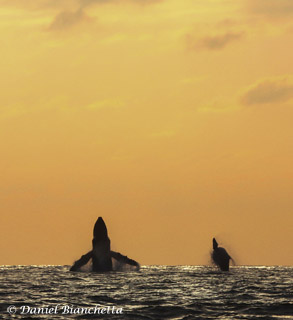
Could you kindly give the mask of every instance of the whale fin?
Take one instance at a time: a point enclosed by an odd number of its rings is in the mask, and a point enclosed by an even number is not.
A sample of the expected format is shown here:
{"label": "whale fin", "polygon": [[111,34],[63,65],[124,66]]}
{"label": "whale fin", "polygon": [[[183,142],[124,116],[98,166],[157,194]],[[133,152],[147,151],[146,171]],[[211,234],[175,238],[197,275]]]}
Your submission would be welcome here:
{"label": "whale fin", "polygon": [[90,251],[84,255],[71,266],[70,271],[78,271],[80,270],[82,266],[86,265],[92,257],[94,252]]}
{"label": "whale fin", "polygon": [[230,256],[231,261],[234,267],[235,265],[236,267],[236,261]]}
{"label": "whale fin", "polygon": [[114,272],[115,271],[137,271],[141,268],[140,267],[139,263],[132,259],[128,258],[128,257],[123,255],[118,252],[111,251],[111,255],[113,267]]}

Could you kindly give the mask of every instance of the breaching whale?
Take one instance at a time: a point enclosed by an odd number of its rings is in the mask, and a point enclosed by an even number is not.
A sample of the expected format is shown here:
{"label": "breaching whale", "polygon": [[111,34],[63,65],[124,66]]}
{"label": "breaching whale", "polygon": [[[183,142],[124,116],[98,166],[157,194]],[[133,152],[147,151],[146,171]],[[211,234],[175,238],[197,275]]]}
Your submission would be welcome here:
{"label": "breaching whale", "polygon": [[212,259],[215,264],[223,271],[229,271],[229,261],[231,258],[230,256],[224,248],[218,246],[218,244],[215,238],[213,238],[213,246]]}
{"label": "breaching whale", "polygon": [[106,225],[102,217],[99,217],[96,222],[93,231],[92,250],[84,255],[71,266],[70,271],[82,271],[87,270],[95,272],[101,272],[117,270],[139,270],[140,266],[139,263],[117,252],[111,251],[110,244],[110,239],[109,239]]}

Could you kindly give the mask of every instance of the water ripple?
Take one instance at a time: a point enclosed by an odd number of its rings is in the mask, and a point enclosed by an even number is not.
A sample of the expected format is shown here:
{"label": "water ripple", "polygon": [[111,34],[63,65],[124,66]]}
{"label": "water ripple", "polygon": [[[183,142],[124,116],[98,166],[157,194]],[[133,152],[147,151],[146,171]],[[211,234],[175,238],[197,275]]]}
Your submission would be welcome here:
{"label": "water ripple", "polygon": [[[192,266],[144,266],[139,272],[79,273],[68,272],[69,266],[0,266],[0,273],[1,280],[0,291],[1,319],[56,319],[66,319],[70,318],[85,319],[103,318],[108,319],[175,319],[179,320],[200,319],[293,319],[293,267],[233,267],[229,273],[222,272],[210,267]],[[58,307],[67,305],[75,309],[100,307],[123,308],[123,314],[85,314],[63,315],[59,309],[57,314],[19,314],[19,310],[23,306],[29,306],[33,308]],[[8,314],[6,310],[10,305],[14,305],[18,310],[16,314],[12,316]]]}

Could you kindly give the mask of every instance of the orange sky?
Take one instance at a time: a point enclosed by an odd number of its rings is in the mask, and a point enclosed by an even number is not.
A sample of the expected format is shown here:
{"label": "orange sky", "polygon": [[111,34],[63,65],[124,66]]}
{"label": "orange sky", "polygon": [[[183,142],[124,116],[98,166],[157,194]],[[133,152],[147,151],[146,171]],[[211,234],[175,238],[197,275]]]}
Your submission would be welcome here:
{"label": "orange sky", "polygon": [[66,0],[0,0],[0,39],[1,43],[0,76],[0,160],[1,264],[70,264],[91,248],[92,228],[98,216],[102,216],[107,224],[113,248],[144,264],[208,264],[213,236],[226,248],[238,265],[292,265],[293,157],[293,63],[293,2],[289,0]]}

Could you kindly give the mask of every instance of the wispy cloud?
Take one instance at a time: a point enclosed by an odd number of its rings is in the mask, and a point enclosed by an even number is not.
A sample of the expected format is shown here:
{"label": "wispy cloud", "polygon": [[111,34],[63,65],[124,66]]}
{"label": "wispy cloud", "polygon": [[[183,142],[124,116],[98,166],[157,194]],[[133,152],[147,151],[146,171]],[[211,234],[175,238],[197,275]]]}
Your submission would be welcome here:
{"label": "wispy cloud", "polygon": [[164,0],[106,0],[79,0],[79,8],[75,12],[69,11],[63,11],[57,15],[51,25],[51,30],[56,29],[62,29],[70,27],[79,23],[83,21],[89,20],[89,17],[85,14],[84,10],[91,6],[97,5],[108,4],[117,4],[123,5],[128,3],[132,4],[141,5],[147,5],[157,3]]}
{"label": "wispy cloud", "polygon": [[176,131],[171,129],[165,129],[167,130],[163,130],[155,132],[150,135],[151,138],[170,138],[175,136],[176,135]]}
{"label": "wispy cloud", "polygon": [[82,9],[80,9],[76,11],[63,11],[58,14],[53,21],[49,27],[49,30],[61,30],[69,28],[81,22],[89,21],[89,17],[86,15]]}
{"label": "wispy cloud", "polygon": [[220,49],[224,47],[230,43],[242,38],[243,34],[241,33],[225,33],[227,34],[212,37],[208,37],[204,38],[200,41],[201,46],[208,49],[215,50]]}
{"label": "wispy cloud", "polygon": [[94,110],[108,108],[117,108],[124,107],[126,104],[127,103],[123,100],[115,98],[107,98],[109,99],[99,100],[94,102],[87,106],[88,109]]}
{"label": "wispy cloud", "polygon": [[33,10],[31,9],[37,10],[50,9],[55,8],[64,10],[68,10],[70,8],[76,8],[80,6],[79,0],[69,0],[71,1],[65,0],[25,0],[27,1],[19,0],[0,0],[0,5],[2,6],[19,7],[24,9]]}
{"label": "wispy cloud", "polygon": [[228,32],[223,34],[212,36],[207,36],[202,38],[198,40],[193,37],[192,35],[188,35],[187,38],[187,44],[189,49],[201,49],[214,50],[218,50],[222,49],[231,43],[243,38],[243,33],[241,32],[236,33],[232,32]]}
{"label": "wispy cloud", "polygon": [[0,6],[17,7],[26,10],[49,11],[56,15],[49,26],[48,30],[53,31],[67,29],[83,22],[90,20],[89,13],[90,9],[95,6],[102,5],[113,4],[122,6],[127,5],[135,5],[139,6],[152,5],[161,2],[165,0],[69,0],[24,0],[0,0]]}
{"label": "wispy cloud", "polygon": [[260,15],[267,16],[273,18],[279,18],[292,17],[293,13],[293,1],[291,0],[246,0],[246,5],[249,11],[255,14]]}
{"label": "wispy cloud", "polygon": [[120,4],[131,3],[141,5],[145,5],[157,3],[164,1],[162,0],[127,0],[129,1],[123,0],[79,0],[81,7],[86,7],[93,4],[104,4],[115,3]]}
{"label": "wispy cloud", "polygon": [[158,3],[165,0],[69,0],[25,0],[27,1],[19,0],[0,0],[0,5],[16,6],[20,6],[30,8],[50,8],[55,7],[63,9],[68,7],[68,6],[72,7],[73,6],[86,7],[93,4],[104,4],[117,3],[124,4],[131,3],[141,5],[153,4]]}
{"label": "wispy cloud", "polygon": [[247,90],[244,94],[241,99],[242,104],[247,105],[270,104],[280,102],[285,102],[293,98],[293,85],[292,81],[290,81],[288,77],[284,77],[286,78],[266,79],[254,85]]}
{"label": "wispy cloud", "polygon": [[239,107],[235,101],[234,97],[231,96],[230,99],[214,99],[210,101],[208,101],[204,104],[197,108],[197,111],[201,113],[224,113],[231,112],[235,111],[239,109]]}

